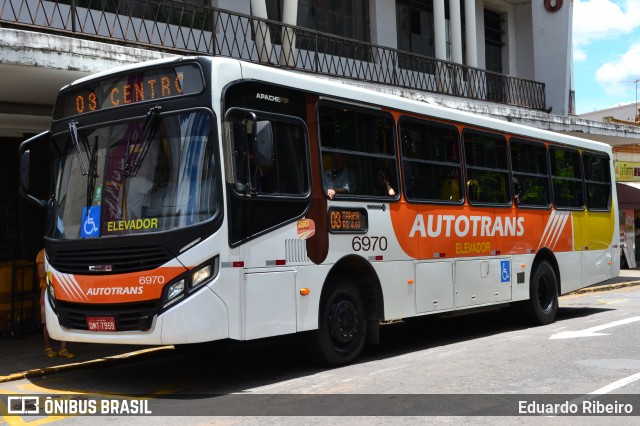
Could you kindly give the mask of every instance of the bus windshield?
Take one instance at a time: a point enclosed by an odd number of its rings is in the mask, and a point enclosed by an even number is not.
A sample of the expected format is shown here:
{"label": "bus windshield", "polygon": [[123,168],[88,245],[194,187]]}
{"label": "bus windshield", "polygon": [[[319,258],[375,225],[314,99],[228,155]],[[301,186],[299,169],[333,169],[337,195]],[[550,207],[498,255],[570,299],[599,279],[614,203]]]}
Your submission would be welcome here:
{"label": "bus windshield", "polygon": [[133,120],[82,128],[71,122],[68,132],[61,133],[52,139],[56,168],[52,237],[62,239],[93,238],[164,231],[202,223],[214,215],[216,207],[214,138],[211,133],[213,120],[209,112],[201,110],[161,115],[157,107],[151,109],[147,115]]}

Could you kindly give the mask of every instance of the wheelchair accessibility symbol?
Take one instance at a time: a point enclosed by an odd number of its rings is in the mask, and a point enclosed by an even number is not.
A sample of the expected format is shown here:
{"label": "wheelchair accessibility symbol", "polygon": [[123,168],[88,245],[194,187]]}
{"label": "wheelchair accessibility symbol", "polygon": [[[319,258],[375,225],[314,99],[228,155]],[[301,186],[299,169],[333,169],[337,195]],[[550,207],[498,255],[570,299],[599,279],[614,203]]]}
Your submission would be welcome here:
{"label": "wheelchair accessibility symbol", "polygon": [[501,261],[501,268],[500,266],[501,272],[501,282],[504,283],[509,282],[511,281],[510,276],[510,261],[506,260],[505,261]]}
{"label": "wheelchair accessibility symbol", "polygon": [[83,207],[82,217],[81,236],[82,238],[91,237],[96,237],[100,236],[100,206],[92,206],[87,209],[87,207]]}

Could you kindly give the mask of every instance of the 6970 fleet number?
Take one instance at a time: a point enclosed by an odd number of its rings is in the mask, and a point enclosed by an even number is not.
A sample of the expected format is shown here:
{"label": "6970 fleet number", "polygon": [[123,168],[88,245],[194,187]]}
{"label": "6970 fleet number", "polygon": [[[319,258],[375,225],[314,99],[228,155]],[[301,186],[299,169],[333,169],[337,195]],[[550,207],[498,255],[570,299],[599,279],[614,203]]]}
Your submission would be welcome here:
{"label": "6970 fleet number", "polygon": [[352,247],[353,251],[386,251],[388,247],[388,242],[386,237],[382,236],[383,237],[371,236],[372,237],[366,236],[361,237],[357,236],[352,239]]}
{"label": "6970 fleet number", "polygon": [[143,285],[156,284],[164,284],[165,282],[165,277],[160,275],[156,276],[140,276],[139,279],[139,284]]}

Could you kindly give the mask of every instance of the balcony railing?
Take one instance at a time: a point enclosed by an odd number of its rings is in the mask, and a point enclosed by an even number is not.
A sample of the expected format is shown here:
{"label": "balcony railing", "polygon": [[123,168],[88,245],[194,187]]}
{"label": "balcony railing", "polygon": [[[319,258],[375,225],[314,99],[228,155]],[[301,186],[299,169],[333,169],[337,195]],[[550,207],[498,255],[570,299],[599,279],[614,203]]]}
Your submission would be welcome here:
{"label": "balcony railing", "polygon": [[211,7],[201,6],[170,0],[109,1],[99,0],[0,0],[0,22],[4,27],[25,28],[33,30],[126,45],[150,48],[178,54],[196,54],[221,56],[314,73],[351,79],[541,110],[545,110],[545,87],[543,83],[522,79],[354,40]]}

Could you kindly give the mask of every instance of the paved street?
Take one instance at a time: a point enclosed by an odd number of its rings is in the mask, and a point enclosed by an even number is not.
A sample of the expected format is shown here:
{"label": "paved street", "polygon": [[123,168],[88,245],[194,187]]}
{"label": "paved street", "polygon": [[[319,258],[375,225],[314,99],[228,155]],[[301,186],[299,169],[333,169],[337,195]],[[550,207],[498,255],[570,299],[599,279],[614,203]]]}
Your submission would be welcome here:
{"label": "paved street", "polygon": [[[368,346],[359,363],[336,369],[321,369],[311,362],[303,351],[304,341],[299,336],[240,344],[198,357],[186,356],[168,348],[137,353],[124,359],[104,358],[102,363],[80,363],[72,368],[28,378],[8,381],[0,385],[0,394],[92,395],[101,398],[126,398],[120,395],[142,395],[150,397],[152,412],[204,416],[210,421],[223,419],[209,416],[224,414],[280,415],[289,414],[314,416],[312,423],[329,421],[331,417],[316,417],[320,415],[363,415],[374,409],[383,414],[376,419],[383,423],[401,407],[407,415],[419,415],[430,400],[423,395],[459,395],[458,399],[476,411],[478,401],[468,400],[468,395],[568,395],[572,399],[595,393],[616,396],[626,394],[636,398],[640,393],[640,342],[637,337],[640,326],[640,285],[562,296],[557,321],[547,326],[530,328],[512,320],[506,312],[495,311],[447,319],[425,318],[410,324],[396,323],[383,327],[381,344]],[[225,417],[227,423],[261,422],[258,417]],[[52,419],[67,424],[82,424],[82,418],[64,417]],[[277,418],[280,424],[299,424],[298,417]],[[609,284],[625,285],[632,279],[624,277]],[[151,423],[152,417],[137,417],[136,423]],[[204,419],[188,417],[185,421],[191,425]],[[97,417],[91,423],[106,423],[107,417]],[[611,418],[618,425],[632,418]],[[400,395],[395,400],[385,399],[385,395]],[[402,423],[403,419],[393,416],[393,423]],[[456,417],[437,418],[448,422]],[[475,417],[487,422],[490,417]],[[633,409],[640,413],[640,403]]]}

